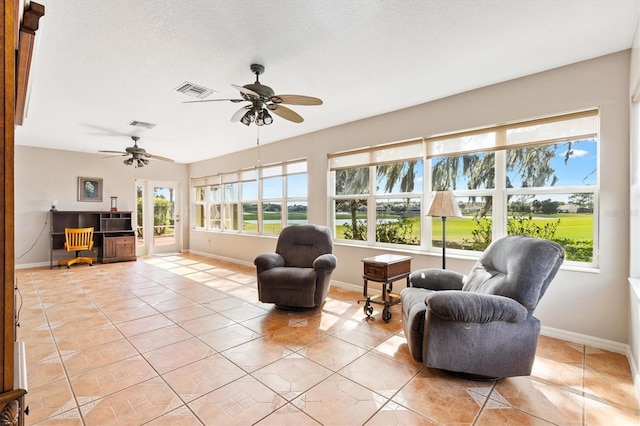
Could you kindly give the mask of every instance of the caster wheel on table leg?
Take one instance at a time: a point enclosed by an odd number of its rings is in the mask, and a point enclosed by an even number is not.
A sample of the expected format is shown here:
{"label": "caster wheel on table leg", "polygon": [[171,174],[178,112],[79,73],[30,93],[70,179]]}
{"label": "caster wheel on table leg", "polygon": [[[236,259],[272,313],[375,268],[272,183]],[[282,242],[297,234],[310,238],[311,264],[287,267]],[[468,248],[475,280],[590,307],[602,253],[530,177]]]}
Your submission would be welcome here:
{"label": "caster wheel on table leg", "polygon": [[367,317],[370,317],[372,315],[373,311],[373,306],[372,308],[369,304],[365,305],[363,309],[364,313]]}
{"label": "caster wheel on table leg", "polygon": [[391,313],[388,307],[385,306],[382,313],[382,317],[385,322],[388,322],[391,318]]}

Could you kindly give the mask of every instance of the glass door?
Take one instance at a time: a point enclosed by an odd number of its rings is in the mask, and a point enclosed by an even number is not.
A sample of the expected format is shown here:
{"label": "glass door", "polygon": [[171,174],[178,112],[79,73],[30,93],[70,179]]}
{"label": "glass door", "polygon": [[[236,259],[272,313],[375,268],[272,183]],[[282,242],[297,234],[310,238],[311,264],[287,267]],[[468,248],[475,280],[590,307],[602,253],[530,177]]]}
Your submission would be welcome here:
{"label": "glass door", "polygon": [[144,192],[145,185],[136,179],[136,220],[135,224],[136,238],[136,254],[139,256],[147,254],[147,249],[145,240],[144,223],[144,215],[145,211],[144,206]]}
{"label": "glass door", "polygon": [[181,252],[182,242],[180,230],[179,193],[177,182],[160,182],[148,181],[137,183],[137,194],[138,198],[137,209],[137,251],[137,255],[159,253]]}

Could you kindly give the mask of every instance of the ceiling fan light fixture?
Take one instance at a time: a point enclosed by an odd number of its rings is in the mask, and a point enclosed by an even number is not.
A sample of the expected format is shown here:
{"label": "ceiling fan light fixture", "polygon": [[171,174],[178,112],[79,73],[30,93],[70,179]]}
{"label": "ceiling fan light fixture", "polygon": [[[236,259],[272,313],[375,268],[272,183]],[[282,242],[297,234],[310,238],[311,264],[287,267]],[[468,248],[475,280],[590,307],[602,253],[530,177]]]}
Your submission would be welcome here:
{"label": "ceiling fan light fixture", "polygon": [[252,110],[248,110],[241,119],[240,122],[248,126],[250,125],[250,124],[254,119],[254,114]]}
{"label": "ceiling fan light fixture", "polygon": [[264,108],[261,110],[263,123],[266,125],[269,125],[273,123],[273,119],[266,108]]}
{"label": "ceiling fan light fixture", "polygon": [[122,162],[126,165],[132,165],[134,160],[133,158],[129,158],[125,160]]}
{"label": "ceiling fan light fixture", "polygon": [[263,109],[261,109],[258,113],[255,120],[256,125],[261,126],[262,126],[265,124],[264,117]]}

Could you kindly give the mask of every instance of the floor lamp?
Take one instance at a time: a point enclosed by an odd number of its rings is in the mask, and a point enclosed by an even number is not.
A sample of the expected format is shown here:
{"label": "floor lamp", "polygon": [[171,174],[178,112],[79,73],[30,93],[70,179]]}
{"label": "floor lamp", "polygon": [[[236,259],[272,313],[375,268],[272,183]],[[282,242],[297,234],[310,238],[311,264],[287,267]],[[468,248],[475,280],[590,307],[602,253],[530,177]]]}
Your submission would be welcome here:
{"label": "floor lamp", "polygon": [[446,217],[462,217],[460,209],[455,199],[453,192],[449,190],[450,191],[436,191],[436,192],[432,200],[426,216],[440,216],[442,219],[442,269],[446,269],[446,259],[445,255],[446,245]]}

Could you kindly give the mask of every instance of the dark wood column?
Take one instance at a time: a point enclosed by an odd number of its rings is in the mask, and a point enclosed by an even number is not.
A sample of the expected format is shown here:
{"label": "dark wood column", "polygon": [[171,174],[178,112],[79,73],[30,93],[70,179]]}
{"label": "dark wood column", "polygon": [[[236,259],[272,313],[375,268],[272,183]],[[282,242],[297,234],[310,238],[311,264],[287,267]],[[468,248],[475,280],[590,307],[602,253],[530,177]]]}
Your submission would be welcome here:
{"label": "dark wood column", "polygon": [[13,313],[14,309],[13,291],[14,287],[14,136],[15,114],[15,53],[18,47],[17,24],[18,14],[17,10],[18,2],[14,0],[4,0],[2,36],[2,65],[1,69],[3,85],[1,109],[3,117],[2,132],[3,136],[0,148],[0,241],[1,245],[0,262],[0,275],[2,279],[2,300],[0,304],[0,326],[3,331],[2,351],[0,351],[0,367],[2,371],[2,382],[0,390],[4,393],[12,390],[14,377],[13,353],[14,341]]}
{"label": "dark wood column", "polygon": [[2,117],[0,151],[0,271],[2,295],[0,299],[0,328],[2,332],[2,344],[0,350],[0,426],[24,424],[24,396],[27,390],[14,388],[15,365],[14,354],[16,335],[15,299],[14,218],[14,126],[21,124],[24,117],[24,105],[35,35],[40,17],[44,15],[44,6],[28,0],[3,0],[2,21],[0,28],[0,77],[3,81],[0,99],[0,110]]}

